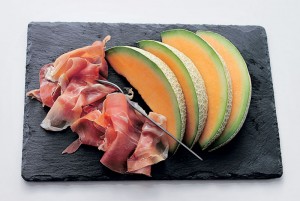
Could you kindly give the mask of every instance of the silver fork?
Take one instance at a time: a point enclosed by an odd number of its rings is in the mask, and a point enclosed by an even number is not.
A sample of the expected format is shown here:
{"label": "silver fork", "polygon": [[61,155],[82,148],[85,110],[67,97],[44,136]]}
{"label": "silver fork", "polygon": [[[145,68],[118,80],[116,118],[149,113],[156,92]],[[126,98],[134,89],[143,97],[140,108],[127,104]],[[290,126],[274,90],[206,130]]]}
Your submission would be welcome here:
{"label": "silver fork", "polygon": [[[196,157],[202,161],[204,160],[192,150],[183,143],[176,138],[168,131],[161,126],[159,125],[153,120],[149,117],[142,111],[132,103],[126,95],[127,102],[131,105],[130,106],[133,108],[141,114],[155,125],[158,127],[173,139]],[[124,94],[125,94],[123,90],[117,85],[109,81],[103,80],[98,80],[99,83],[109,85],[114,87],[119,91]]]}

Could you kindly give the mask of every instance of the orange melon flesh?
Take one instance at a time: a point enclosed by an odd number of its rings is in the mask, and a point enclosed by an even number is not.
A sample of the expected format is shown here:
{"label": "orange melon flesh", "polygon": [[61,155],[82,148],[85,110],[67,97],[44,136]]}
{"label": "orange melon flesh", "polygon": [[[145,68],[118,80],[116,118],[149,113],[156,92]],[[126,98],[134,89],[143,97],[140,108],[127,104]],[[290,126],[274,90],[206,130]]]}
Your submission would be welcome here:
{"label": "orange melon flesh", "polygon": [[187,57],[177,50],[163,43],[157,41],[149,40],[138,41],[138,46],[143,49],[153,54],[159,58],[167,64],[176,76],[182,88],[184,94],[186,105],[187,110],[187,114],[186,131],[184,135],[184,142],[187,146],[192,147],[196,143],[200,136],[204,127],[206,119],[207,113],[207,97],[203,80],[201,76],[198,71],[194,65]]}
{"label": "orange melon flesh", "polygon": [[206,124],[198,142],[204,151],[221,133],[225,126],[230,113],[231,105],[231,85],[230,78],[227,73],[226,68],[218,55],[207,43],[194,33],[186,30],[178,29],[162,32],[162,42],[174,47],[190,58],[201,74],[205,84],[208,98],[208,112]]}
{"label": "orange melon flesh", "polygon": [[226,126],[224,130],[220,136],[210,147],[211,150],[214,150],[224,145],[230,141],[238,132],[242,126],[245,120],[248,110],[250,104],[251,96],[251,81],[247,67],[247,66],[242,56],[238,50],[229,40],[222,36],[218,34],[213,32],[203,31],[198,31],[197,34],[198,35],[212,46],[221,56],[224,60],[229,71],[231,77],[232,83],[232,108],[231,113]]}
{"label": "orange melon flesh", "polygon": [[[164,72],[158,67],[156,63],[140,52],[151,54],[143,50],[137,48],[125,46],[117,46],[119,47],[114,47],[106,51],[106,58],[109,63],[117,73],[125,77],[134,88],[138,90],[143,99],[152,111],[164,115],[167,119],[167,130],[181,142],[185,129],[185,108],[183,95],[179,84],[174,74],[172,78],[175,84],[170,82]],[[170,148],[170,152],[175,152],[179,144],[174,140],[170,138],[169,142]]]}

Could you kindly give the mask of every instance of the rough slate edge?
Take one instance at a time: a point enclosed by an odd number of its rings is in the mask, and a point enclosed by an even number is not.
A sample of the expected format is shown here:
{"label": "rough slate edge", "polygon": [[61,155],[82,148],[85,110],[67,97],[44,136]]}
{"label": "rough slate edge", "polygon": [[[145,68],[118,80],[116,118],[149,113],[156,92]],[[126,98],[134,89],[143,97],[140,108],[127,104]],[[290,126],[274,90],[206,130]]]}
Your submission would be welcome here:
{"label": "rough slate edge", "polygon": [[[157,179],[214,179],[261,179],[276,178],[282,176],[282,164],[281,159],[279,139],[274,98],[273,86],[271,86],[270,93],[272,94],[271,101],[271,105],[274,105],[274,111],[275,122],[273,122],[277,125],[273,125],[277,128],[277,130],[274,131],[277,132],[277,143],[275,148],[278,148],[278,154],[279,158],[278,165],[278,171],[273,174],[267,174],[256,172],[249,174],[242,175],[229,173],[230,174],[219,174],[208,171],[206,172],[202,172],[197,175],[188,175],[184,177],[172,177],[154,178]],[[95,180],[139,180],[148,179],[148,178],[137,176],[132,176],[128,175],[118,176],[111,175],[106,177],[104,175],[97,177],[92,177],[80,175],[70,175],[63,178],[59,177],[55,177],[48,175],[28,175],[27,172],[24,172],[24,161],[26,140],[25,136],[29,131],[28,125],[26,121],[26,117],[24,115],[24,140],[23,145],[22,176],[25,180],[30,181],[46,181],[53,180],[51,181],[74,180],[83,180],[81,181],[90,180],[88,181]],[[266,52],[265,52],[267,59],[267,68],[270,74],[270,80],[267,80],[272,82],[270,65],[268,48],[267,44],[267,40],[264,28],[256,26],[246,26],[261,29],[262,34],[265,39]],[[227,26],[203,25],[202,24],[202,28],[211,30],[221,28]],[[26,66],[28,66],[30,62],[29,54],[31,45],[30,41],[28,39],[27,54],[27,59]],[[53,24],[53,26],[66,23],[30,23],[29,26],[40,24],[48,26]],[[175,24],[177,25],[166,25],[169,26],[182,26],[180,27],[189,26],[193,26],[193,25],[187,25]],[[105,23],[98,23],[96,24],[111,25],[120,25],[120,23],[109,24]],[[143,26],[160,26],[157,24],[143,24]],[[78,23],[84,25],[91,24],[91,25],[96,23]],[[121,25],[128,26],[133,25],[131,24],[122,23]],[[26,87],[28,83],[29,79],[26,75]],[[28,102],[28,98],[25,96],[25,103]],[[208,154],[208,156],[213,157],[214,153],[212,154]],[[231,25],[231,27],[244,27],[242,26],[235,26]],[[77,23],[67,23],[68,24],[79,24]],[[224,148],[226,153],[227,148]],[[195,27],[200,25],[194,25]],[[139,23],[135,25],[140,25]],[[252,62],[251,60],[248,62]],[[255,60],[252,61],[255,62]]]}

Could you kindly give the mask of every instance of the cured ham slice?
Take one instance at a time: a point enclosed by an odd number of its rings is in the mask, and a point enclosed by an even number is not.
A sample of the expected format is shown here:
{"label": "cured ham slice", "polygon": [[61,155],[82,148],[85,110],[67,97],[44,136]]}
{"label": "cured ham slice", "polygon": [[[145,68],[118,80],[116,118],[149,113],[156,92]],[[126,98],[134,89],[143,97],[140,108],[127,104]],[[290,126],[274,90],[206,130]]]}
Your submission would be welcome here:
{"label": "cured ham slice", "polygon": [[38,100],[43,103],[43,107],[45,105],[49,107],[53,107],[51,106],[53,105],[55,100],[57,99],[60,94],[60,87],[58,86],[58,82],[53,82],[46,79],[46,74],[49,69],[53,67],[52,64],[47,64],[43,66],[40,71],[39,76],[40,89],[36,89],[31,91],[27,93],[27,96],[30,96],[37,99]]}
{"label": "cured ham slice", "polygon": [[100,125],[96,125],[95,121],[103,114],[98,110],[94,110],[83,117],[74,122],[71,127],[72,131],[77,133],[80,137],[76,140],[70,145],[61,153],[66,153],[70,154],[75,152],[82,144],[98,147],[99,146],[103,143],[105,131],[105,128]]}
{"label": "cured ham slice", "polygon": [[72,79],[83,80],[87,82],[94,82],[99,79],[105,79],[99,75],[100,69],[103,65],[102,63],[98,64],[95,64],[91,63],[85,59],[81,58],[70,58],[67,63],[67,66],[69,66],[69,69],[63,74],[59,77],[58,83],[61,87],[61,92],[63,93],[68,85],[69,83]]}
{"label": "cured ham slice", "polygon": [[110,41],[110,36],[106,36],[103,41],[97,41],[95,42],[90,46],[83,47],[69,52],[64,54],[57,58],[55,62],[53,64],[54,68],[50,71],[47,74],[47,79],[48,79],[54,82],[59,81],[60,77],[70,70],[70,68],[72,72],[72,68],[73,64],[72,58],[80,58],[87,61],[87,62],[95,64],[101,64],[99,69],[100,75],[104,78],[106,78],[108,74],[107,67],[107,63],[104,58],[105,57],[105,53],[104,48],[105,48],[105,44],[109,39]]}
{"label": "cured ham slice", "polygon": [[111,125],[117,134],[115,139],[107,149],[100,161],[103,165],[116,172],[125,174],[127,171],[127,160],[133,152],[136,147],[141,133],[141,127],[137,126],[142,124],[131,121],[134,120],[129,118],[129,110],[132,108],[129,108],[125,94],[116,93],[108,95],[104,103],[105,116],[111,120]]}
{"label": "cured ham slice", "polygon": [[116,89],[100,84],[91,84],[84,81],[80,80],[73,79],[68,85],[64,93],[60,96],[58,98],[53,105],[45,118],[42,122],[41,125],[44,129],[54,131],[59,131],[63,130],[69,126],[78,119],[80,118],[82,112],[82,108],[99,100],[100,100],[108,94],[113,92]]}
{"label": "cured ham slice", "polygon": [[[167,137],[164,132],[151,122],[152,121],[147,120],[146,121],[143,126],[141,135],[137,146],[133,155],[129,158],[127,162],[128,172],[133,173],[146,174],[144,175],[150,176],[151,169],[151,165],[155,164],[161,161],[166,159],[168,156],[168,150],[169,146]],[[165,128],[166,128],[166,118],[162,115],[151,112],[148,116],[152,119],[158,124]]]}
{"label": "cured ham slice", "polygon": [[32,90],[26,93],[26,95],[32,97],[32,99],[36,99],[41,102],[42,102],[40,94],[40,89],[35,89],[33,90]]}
{"label": "cured ham slice", "polygon": [[102,41],[95,41],[92,45],[77,49],[64,54],[57,58],[55,62],[50,64],[45,65],[41,68],[39,76],[40,78],[40,89],[36,89],[31,91],[27,93],[27,96],[30,96],[40,101],[45,105],[49,107],[52,107],[57,98],[65,91],[72,79],[82,80],[87,82],[94,83],[99,79],[106,79],[108,75],[107,63],[105,60],[105,53],[104,49],[105,47],[105,43],[111,38],[108,36]]}

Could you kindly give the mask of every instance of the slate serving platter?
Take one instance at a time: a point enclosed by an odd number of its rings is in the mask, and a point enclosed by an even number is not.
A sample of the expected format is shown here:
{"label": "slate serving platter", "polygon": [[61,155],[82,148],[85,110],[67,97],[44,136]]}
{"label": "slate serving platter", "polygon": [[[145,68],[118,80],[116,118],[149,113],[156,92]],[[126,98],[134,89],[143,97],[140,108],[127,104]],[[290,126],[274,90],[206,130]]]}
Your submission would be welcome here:
{"label": "slate serving platter", "polygon": [[[171,180],[222,179],[263,179],[276,178],[282,176],[282,165],[277,121],[266,32],[261,26],[233,26],[166,24],[132,24],[118,23],[114,24],[100,23],[46,23],[34,22],[29,24],[28,31],[25,90],[28,91],[39,87],[38,75],[42,65],[52,62],[60,55],[70,50],[91,44],[96,40],[102,39],[107,35],[111,35],[113,39],[107,44],[107,48],[118,45],[128,45],[135,46],[137,41],[144,39],[160,40],[160,31],[176,28],[184,28],[192,31],[201,30],[209,30],[217,32],[225,36],[235,44],[245,59],[249,70],[252,82],[252,97],[249,112],[244,125],[234,140],[223,148],[211,153],[201,152],[198,146],[193,149],[205,159],[201,162],[181,147],[176,154],[165,161],[153,166],[151,178],[140,175],[122,175],[111,171],[100,164],[99,160],[103,153],[92,147],[83,146],[74,154],[62,156],[61,152],[78,137],[69,129],[57,133],[44,131],[39,125],[49,109],[42,107],[40,103],[25,96],[24,123],[22,162],[22,177],[27,181],[63,181],[74,180],[78,181],[89,180]],[[109,80],[123,87],[130,87],[129,83],[123,78],[118,75],[110,68],[109,73]],[[145,108],[149,110],[138,94],[134,98]]]}

